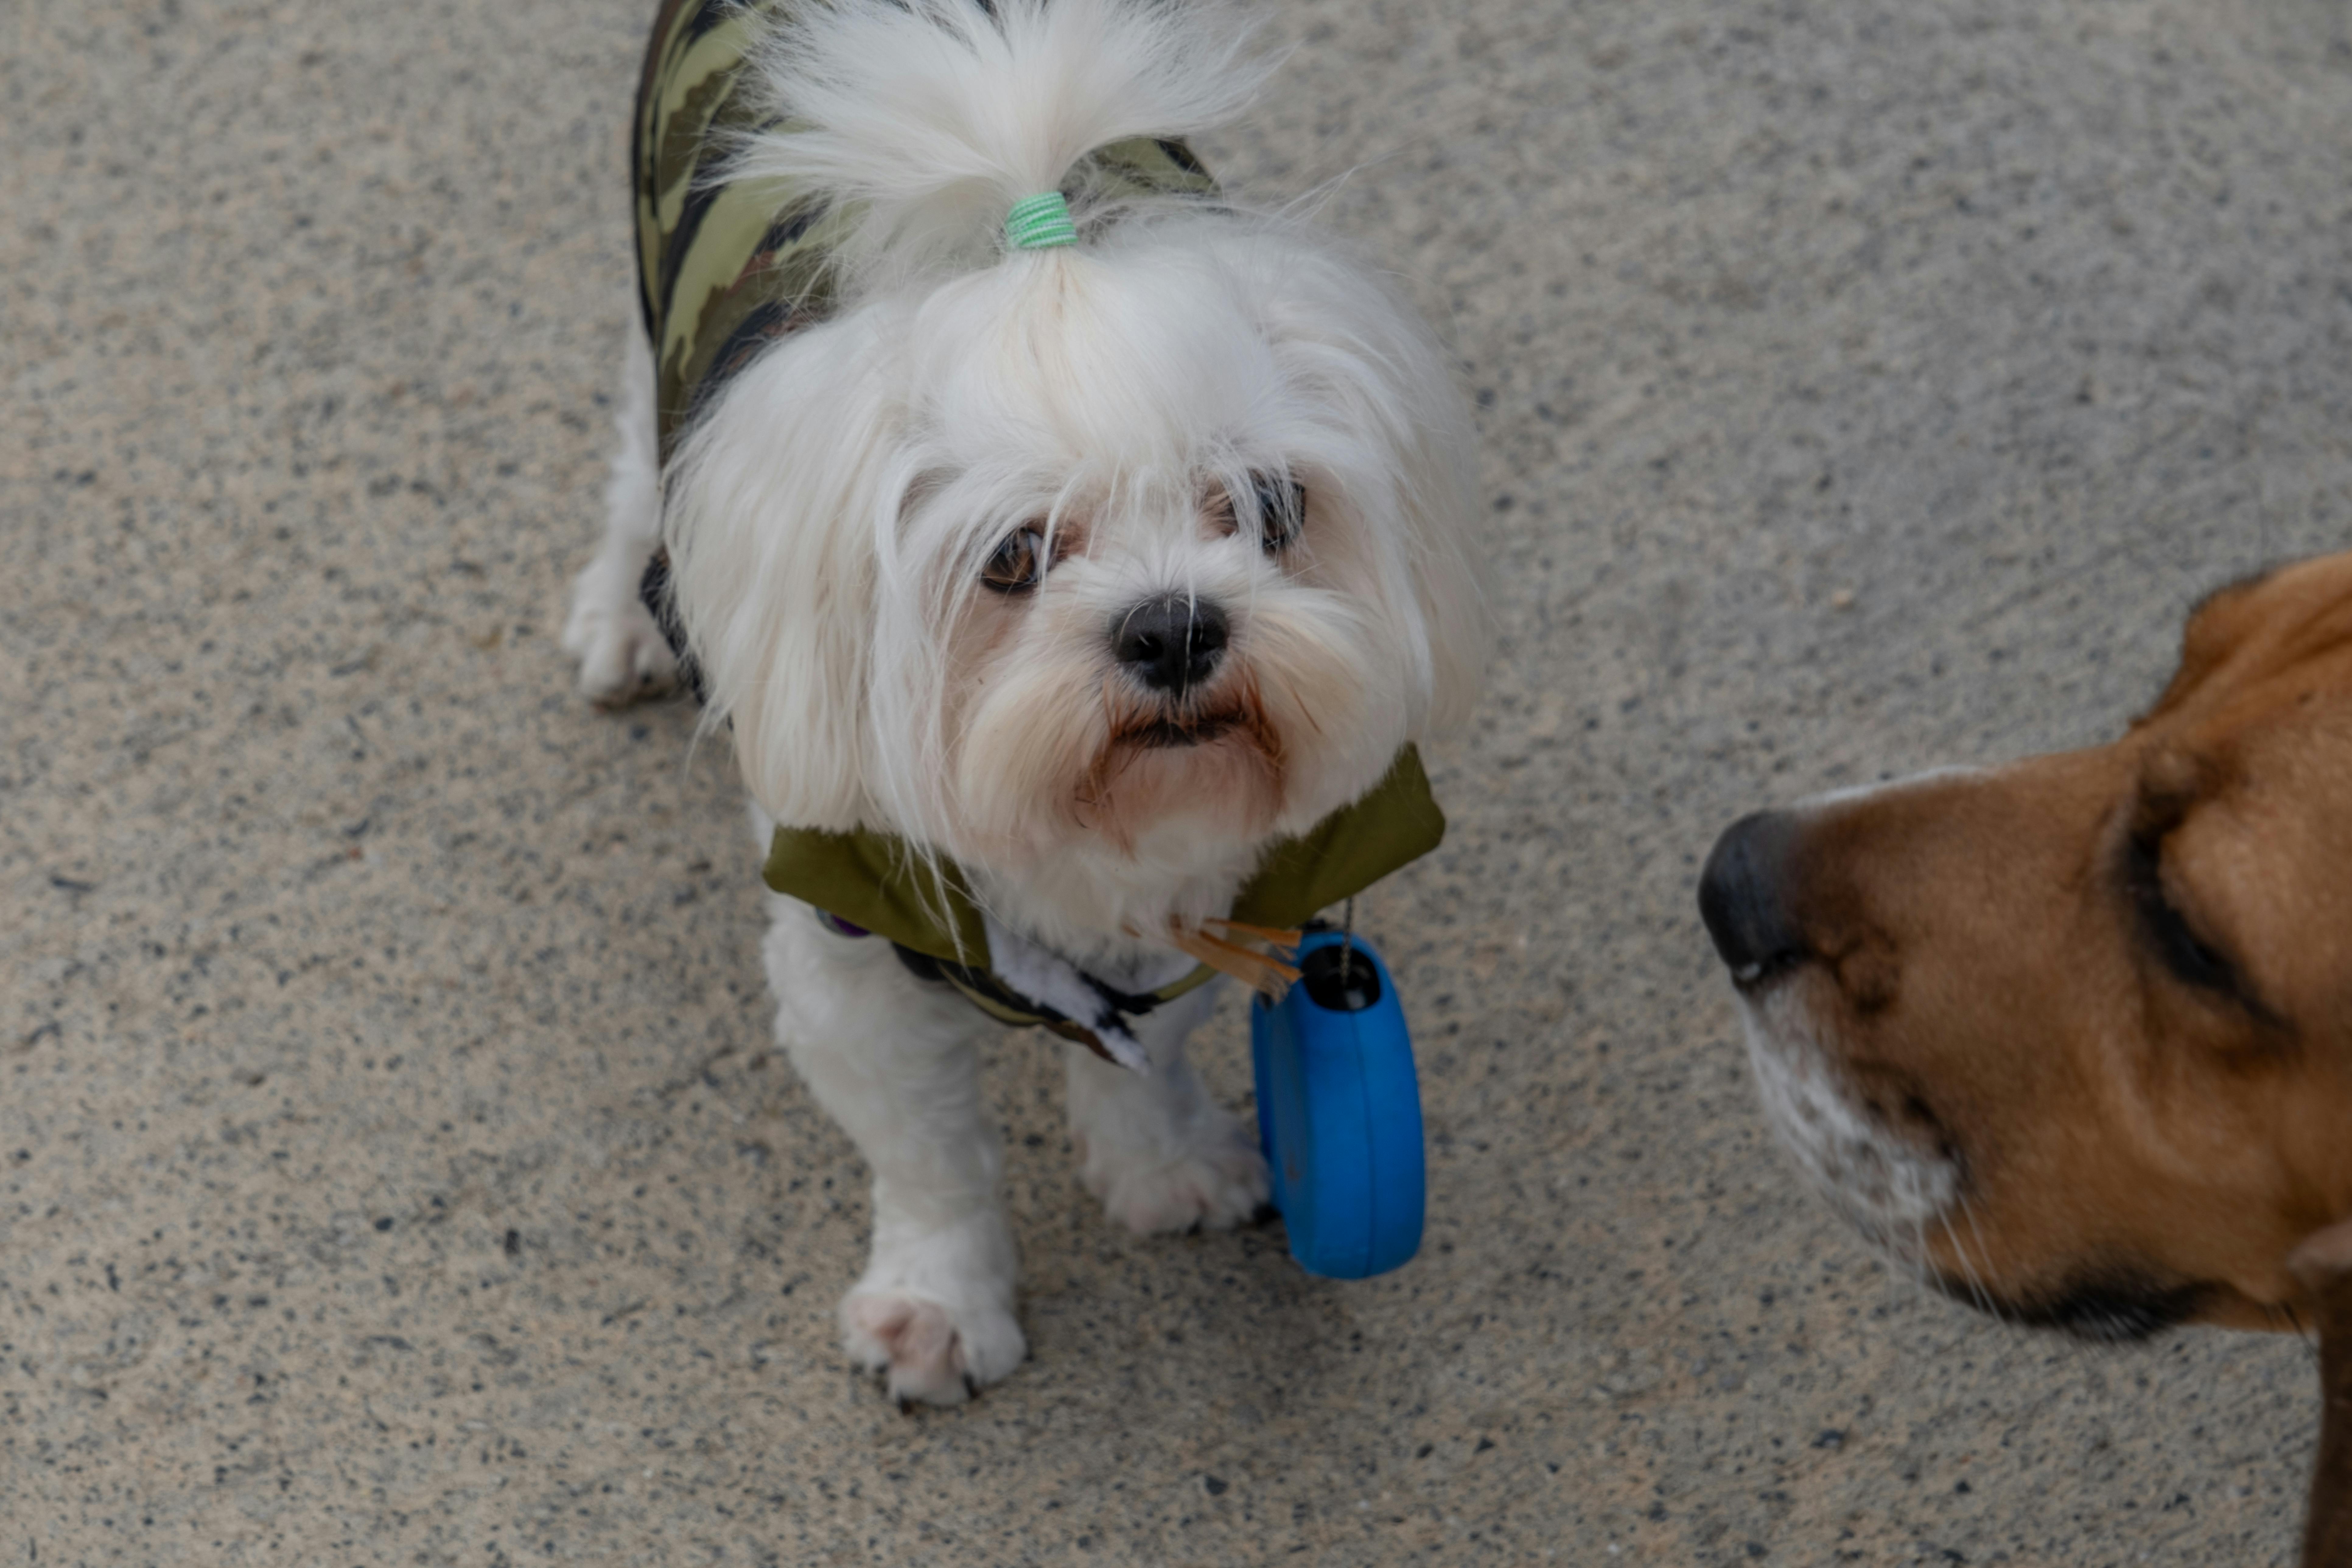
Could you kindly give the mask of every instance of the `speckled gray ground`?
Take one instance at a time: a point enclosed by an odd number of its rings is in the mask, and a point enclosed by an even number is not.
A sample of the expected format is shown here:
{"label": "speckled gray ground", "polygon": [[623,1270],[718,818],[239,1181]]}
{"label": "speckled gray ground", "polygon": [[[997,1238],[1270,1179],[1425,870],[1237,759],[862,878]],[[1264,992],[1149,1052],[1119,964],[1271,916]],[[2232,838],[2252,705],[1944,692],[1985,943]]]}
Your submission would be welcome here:
{"label": "speckled gray ground", "polygon": [[[1400,1274],[1354,1286],[1303,1279],[1271,1232],[1140,1244],[1110,1230],[1072,1181],[1050,1054],[1013,1037],[994,1052],[1034,1359],[968,1410],[902,1416],[841,1362],[828,1319],[865,1223],[858,1173],[764,1038],[752,861],[720,747],[689,757],[683,710],[602,717],[574,700],[551,629],[595,522],[607,386],[626,297],[620,132],[644,0],[15,0],[0,70],[0,529],[9,553],[0,755],[0,1556],[47,1563],[2284,1563],[2312,1438],[2314,1377],[2298,1344],[2194,1332],[2142,1353],[2096,1353],[1993,1328],[1895,1281],[1795,1184],[1756,1116],[1689,892],[1713,830],[1760,801],[1892,771],[2096,739],[2155,689],[2182,607],[2223,574],[2345,540],[2352,510],[2352,27],[2337,0],[1657,0],[1645,4],[1296,0],[1277,26],[1301,46],[1261,127],[1210,149],[1241,184],[1286,196],[1345,174],[1328,216],[1392,259],[1446,325],[1477,395],[1507,635],[1475,732],[1435,758],[1455,836],[1369,902],[1421,1028],[1434,1182],[1426,1252]],[[1209,1058],[1234,1097],[1247,1077],[1230,1007]]]}

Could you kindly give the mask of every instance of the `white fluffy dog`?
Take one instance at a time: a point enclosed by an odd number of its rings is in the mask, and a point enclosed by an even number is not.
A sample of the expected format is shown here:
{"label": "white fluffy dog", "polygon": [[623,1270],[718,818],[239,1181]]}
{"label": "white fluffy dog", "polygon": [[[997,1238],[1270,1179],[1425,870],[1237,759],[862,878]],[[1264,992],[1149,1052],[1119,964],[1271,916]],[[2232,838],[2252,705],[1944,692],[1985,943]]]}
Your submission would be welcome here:
{"label": "white fluffy dog", "polygon": [[[1179,140],[1231,117],[1266,74],[1234,16],[1157,0],[817,0],[751,7],[669,0],[640,100],[639,215],[648,331],[632,353],[604,547],[578,582],[566,638],[589,696],[611,703],[669,684],[677,667],[638,588],[656,562],[715,723],[729,725],[764,843],[862,852],[877,882],[850,903],[776,896],[764,952],[782,1044],[873,1170],[872,1259],[841,1310],[847,1345],[902,1398],[950,1404],[1012,1372],[1024,1355],[997,1143],[977,1085],[975,1042],[995,1025],[972,986],[1070,1036],[1068,1112],[1085,1182],[1119,1222],[1144,1233],[1244,1221],[1267,1192],[1256,1141],[1209,1097],[1181,1052],[1213,995],[1181,980],[1238,945],[1214,933],[1268,856],[1376,792],[1417,741],[1469,707],[1486,652],[1466,415],[1434,336],[1366,265],[1288,216],[1244,212],[1215,188]],[[680,234],[755,212],[751,261],[694,277]],[[759,306],[722,317],[728,341],[680,315],[723,296]],[[701,120],[695,74],[731,93],[736,110]],[[1043,200],[1045,238],[1007,232],[1007,214]],[[887,929],[894,910],[953,949]]]}

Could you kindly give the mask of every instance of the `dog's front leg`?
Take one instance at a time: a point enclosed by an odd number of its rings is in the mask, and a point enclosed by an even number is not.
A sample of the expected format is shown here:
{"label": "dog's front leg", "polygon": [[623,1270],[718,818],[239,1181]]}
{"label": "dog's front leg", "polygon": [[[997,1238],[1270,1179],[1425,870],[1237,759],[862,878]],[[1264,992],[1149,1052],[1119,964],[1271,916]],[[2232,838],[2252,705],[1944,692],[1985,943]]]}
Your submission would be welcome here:
{"label": "dog's front leg", "polygon": [[677,663],[653,616],[639,598],[642,579],[660,543],[661,512],[655,360],[641,322],[632,322],[614,421],[618,443],[611,460],[605,530],[597,552],[574,583],[562,645],[579,663],[581,690],[601,705],[616,706],[669,689],[677,677]]}
{"label": "dog's front leg", "polygon": [[1269,1194],[1266,1168],[1254,1134],[1213,1099],[1184,1055],[1185,1039],[1213,1008],[1213,987],[1203,987],[1137,1021],[1134,1033],[1150,1057],[1150,1070],[1139,1074],[1105,1061],[1078,1045],[1068,1046],[1066,1068],[1069,1122],[1083,1181],[1115,1221],[1139,1234],[1230,1227],[1253,1218]]}
{"label": "dog's front leg", "polygon": [[1025,1342],[1014,1315],[1015,1253],[1000,1195],[1002,1152],[981,1100],[975,1040],[988,1026],[982,1016],[944,988],[916,980],[880,939],[847,939],[826,931],[805,904],[779,898],[765,950],[766,967],[778,1004],[778,1037],[817,1100],[855,1142],[872,1172],[873,1236],[868,1269],[840,1307],[845,1347],[869,1369],[886,1373],[892,1397],[950,1405],[1013,1372],[1025,1356]]}

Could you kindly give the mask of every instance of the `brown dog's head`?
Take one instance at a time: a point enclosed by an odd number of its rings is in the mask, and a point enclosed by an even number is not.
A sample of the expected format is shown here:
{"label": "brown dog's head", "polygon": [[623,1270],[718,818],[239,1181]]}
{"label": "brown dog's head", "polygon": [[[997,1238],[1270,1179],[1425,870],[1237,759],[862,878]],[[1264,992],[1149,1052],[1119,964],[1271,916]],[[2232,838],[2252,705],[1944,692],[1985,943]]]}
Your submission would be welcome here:
{"label": "brown dog's head", "polygon": [[2305,563],[2215,594],[2191,617],[2179,668],[2155,708],[2113,744],[1989,770],[1943,773],[1743,819],[1717,842],[1701,882],[1701,911],[1738,987],[1759,1088],[1777,1131],[1843,1213],[1959,1298],[2007,1316],[2107,1338],[2136,1338],[2179,1321],[2285,1327],[2303,1300],[2284,1262],[2300,1239],[2352,1214],[2352,553]]}

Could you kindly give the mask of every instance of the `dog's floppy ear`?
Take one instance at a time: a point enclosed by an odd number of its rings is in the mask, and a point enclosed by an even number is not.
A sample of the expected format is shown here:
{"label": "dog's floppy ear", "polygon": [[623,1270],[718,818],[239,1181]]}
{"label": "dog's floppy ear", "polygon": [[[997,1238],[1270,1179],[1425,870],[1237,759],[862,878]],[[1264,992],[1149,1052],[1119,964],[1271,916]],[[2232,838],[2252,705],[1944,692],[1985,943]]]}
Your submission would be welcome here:
{"label": "dog's floppy ear", "polygon": [[2320,1447],[2312,1482],[2302,1557],[2303,1568],[2352,1568],[2352,1219],[2346,1219],[2306,1238],[2288,1259],[2289,1272],[2308,1295],[2320,1341],[2320,1367],[2324,1400]]}
{"label": "dog's floppy ear", "polygon": [[1228,264],[1253,282],[1275,353],[1293,384],[1313,388],[1317,404],[1339,414],[1323,460],[1360,485],[1375,475],[1389,482],[1356,494],[1358,504],[1389,513],[1392,525],[1373,531],[1389,550],[1382,567],[1383,591],[1402,601],[1427,663],[1415,672],[1426,697],[1413,715],[1409,739],[1450,730],[1465,720],[1480,689],[1494,637],[1475,475],[1475,440],[1466,405],[1441,342],[1394,284],[1337,243],[1284,218],[1220,242]]}
{"label": "dog's floppy ear", "polygon": [[709,686],[708,722],[730,721],[746,784],[758,805],[780,824],[846,832],[871,818],[866,780],[872,737],[868,709],[877,553],[897,516],[895,447],[903,415],[887,389],[887,346],[870,310],[806,330],[785,352],[772,352],[740,374],[685,441],[667,475],[664,524],[680,620]]}

